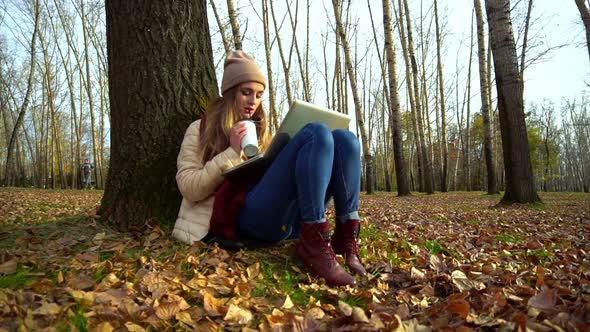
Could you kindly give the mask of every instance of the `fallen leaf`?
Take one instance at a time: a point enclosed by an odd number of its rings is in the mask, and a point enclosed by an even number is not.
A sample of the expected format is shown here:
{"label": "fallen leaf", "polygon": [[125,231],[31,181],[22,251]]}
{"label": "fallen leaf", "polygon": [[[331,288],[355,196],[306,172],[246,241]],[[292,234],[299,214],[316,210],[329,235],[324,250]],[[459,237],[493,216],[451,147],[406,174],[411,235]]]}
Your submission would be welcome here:
{"label": "fallen leaf", "polygon": [[557,298],[557,291],[554,289],[550,289],[546,288],[537,294],[531,297],[528,301],[528,306],[531,306],[541,310],[553,310],[556,304]]}
{"label": "fallen leaf", "polygon": [[189,326],[194,329],[196,326],[196,324],[193,319],[189,312],[185,312],[180,312],[176,314],[175,318],[179,321]]}
{"label": "fallen leaf", "polygon": [[92,240],[93,243],[98,244],[102,243],[106,236],[106,233],[104,232],[100,232],[102,233],[97,233]]}
{"label": "fallen leaf", "polygon": [[306,312],[306,316],[308,316],[308,317],[316,320],[320,320],[324,318],[325,317],[325,313],[321,308],[317,307],[314,307],[312,308]]}
{"label": "fallen leaf", "polygon": [[94,332],[110,332],[114,331],[114,327],[108,322],[100,322],[96,327],[91,330]]}
{"label": "fallen leaf", "polygon": [[157,317],[164,320],[168,320],[176,316],[177,313],[190,307],[183,298],[177,295],[173,294],[169,294],[159,300],[159,305],[155,306],[156,312]]}
{"label": "fallen leaf", "polygon": [[456,270],[451,273],[451,278],[454,285],[462,292],[467,291],[472,289],[481,290],[485,288],[485,283],[475,281],[468,279],[464,272]]}
{"label": "fallen leaf", "polygon": [[213,317],[215,317],[224,315],[227,311],[225,307],[225,299],[219,299],[215,297],[211,294],[205,290],[204,295],[204,308],[207,314]]}
{"label": "fallen leaf", "polygon": [[126,327],[129,332],[145,332],[146,330],[144,328],[137,324],[132,322],[125,322],[125,329]]}
{"label": "fallen leaf", "polygon": [[294,305],[292,301],[289,296],[290,295],[287,295],[281,307],[283,309],[291,309]]}
{"label": "fallen leaf", "polygon": [[258,262],[250,266],[248,266],[246,270],[248,277],[250,280],[258,276],[260,272],[260,265]]}
{"label": "fallen leaf", "polygon": [[38,315],[56,315],[60,313],[61,309],[61,308],[58,304],[51,302],[53,303],[44,303],[38,308],[33,311],[33,314]]}
{"label": "fallen leaf", "polygon": [[346,316],[350,316],[352,313],[352,307],[348,304],[347,303],[340,300],[338,302],[338,306],[341,312]]}
{"label": "fallen leaf", "polygon": [[14,258],[0,264],[0,274],[8,275],[15,274],[17,270],[17,266],[18,262],[16,258]]}
{"label": "fallen leaf", "polygon": [[412,266],[410,276],[411,279],[416,280],[421,280],[426,278],[426,274],[422,271]]}
{"label": "fallen leaf", "polygon": [[223,319],[226,321],[233,322],[239,324],[245,324],[249,323],[252,319],[253,318],[253,314],[248,310],[240,307],[234,304],[231,304],[227,311],[227,312]]}
{"label": "fallen leaf", "polygon": [[453,300],[448,303],[446,309],[450,312],[457,315],[461,318],[466,319],[469,313],[470,308],[470,304],[466,301],[461,299],[455,299],[457,300]]}
{"label": "fallen leaf", "polygon": [[369,323],[369,320],[366,315],[363,309],[360,308],[355,306],[355,307],[352,308],[352,317],[355,322],[360,322]]}

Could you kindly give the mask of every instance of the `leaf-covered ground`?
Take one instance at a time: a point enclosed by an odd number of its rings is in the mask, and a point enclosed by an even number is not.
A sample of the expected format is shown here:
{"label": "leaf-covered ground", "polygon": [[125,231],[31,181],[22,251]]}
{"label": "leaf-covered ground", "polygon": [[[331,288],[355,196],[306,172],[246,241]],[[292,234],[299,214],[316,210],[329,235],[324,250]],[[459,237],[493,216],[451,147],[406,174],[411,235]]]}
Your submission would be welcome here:
{"label": "leaf-covered ground", "polygon": [[362,257],[370,274],[356,289],[327,287],[323,281],[308,275],[291,254],[295,241],[289,241],[270,248],[236,252],[199,244],[189,247],[175,242],[164,229],[147,225],[144,236],[137,238],[111,230],[96,221],[95,210],[103,193],[99,191],[60,191],[0,188],[0,330],[115,331],[154,331],[193,330],[204,331],[309,330],[369,331],[488,330],[583,331],[590,329],[590,195],[575,193],[541,193],[544,204],[494,208],[501,196],[487,196],[480,193],[452,193],[402,198],[386,193],[361,197],[362,233]]}

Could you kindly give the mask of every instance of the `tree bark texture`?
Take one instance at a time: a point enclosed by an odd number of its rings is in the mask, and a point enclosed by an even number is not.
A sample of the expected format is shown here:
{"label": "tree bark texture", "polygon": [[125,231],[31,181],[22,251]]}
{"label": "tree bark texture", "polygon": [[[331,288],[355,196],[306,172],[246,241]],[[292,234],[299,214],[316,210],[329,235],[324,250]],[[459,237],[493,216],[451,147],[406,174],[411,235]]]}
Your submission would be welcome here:
{"label": "tree bark texture", "polygon": [[475,12],[476,13],[477,29],[478,57],[480,89],[481,109],[483,118],[484,130],[484,143],[485,159],[487,174],[487,193],[491,195],[498,193],[496,178],[493,148],[492,141],[492,133],[490,121],[490,106],[488,97],[490,92],[488,89],[487,76],[486,48],[485,44],[484,27],[483,17],[480,0],[474,0]]}
{"label": "tree bark texture", "polygon": [[346,68],[350,82],[353,95],[353,99],[355,106],[355,113],[358,127],[360,131],[361,141],[365,165],[366,177],[365,175],[366,194],[373,194],[373,173],[372,158],[365,126],[364,121],[361,101],[359,97],[356,77],[351,56],[350,55],[350,50],[346,34],[343,27],[339,13],[340,13],[338,1],[341,0],[332,0],[337,24],[337,32],[340,37],[345,58],[345,62]]}
{"label": "tree bark texture", "polygon": [[536,192],[530,156],[524,112],[523,87],[518,68],[518,61],[510,14],[510,0],[486,0],[486,9],[494,63],[500,122],[506,180],[506,190],[501,203],[528,203],[541,201]]}
{"label": "tree bark texture", "polygon": [[400,102],[397,87],[398,86],[397,77],[396,55],[393,40],[391,6],[389,0],[382,0],[383,10],[383,19],[385,38],[385,54],[387,61],[387,65],[389,81],[390,112],[393,148],[396,177],[399,196],[406,196],[410,194],[407,176],[405,159],[403,153],[403,143],[402,139]]}
{"label": "tree bark texture", "polygon": [[237,18],[237,13],[234,6],[233,0],[227,0],[228,14],[230,19],[230,23],[232,31],[233,40],[234,42],[234,46],[236,50],[242,50],[242,39],[240,31],[240,27]]}
{"label": "tree bark texture", "polygon": [[16,148],[16,142],[18,138],[18,133],[23,122],[25,113],[28,106],[32,90],[33,80],[35,69],[35,47],[39,26],[40,6],[39,1],[35,1],[34,24],[34,28],[31,39],[30,60],[29,74],[28,76],[26,92],[16,121],[8,144],[5,174],[4,185],[10,186],[15,184],[16,171],[14,163],[14,151]]}
{"label": "tree bark texture", "polygon": [[105,5],[109,78],[111,129],[111,154],[109,174],[100,210],[102,219],[120,229],[128,230],[140,227],[150,219],[165,223],[171,223],[175,220],[181,198],[175,181],[176,159],[184,133],[189,124],[202,114],[210,97],[217,95],[217,89],[205,1],[182,2],[178,1],[117,1],[107,0]]}
{"label": "tree bark texture", "polygon": [[442,149],[442,165],[441,188],[442,192],[448,192],[448,147],[446,131],[446,105],[443,73],[441,53],[442,43],[441,30],[439,22],[438,3],[436,0],[434,2],[436,34],[437,54],[437,71],[439,83],[440,104],[441,116],[441,140],[440,144]]}
{"label": "tree bark texture", "polygon": [[434,192],[432,165],[428,155],[426,144],[426,139],[424,131],[424,123],[422,115],[422,105],[420,101],[420,95],[418,67],[414,49],[411,19],[407,0],[403,0],[406,23],[408,51],[412,72],[412,79],[414,96],[413,97],[415,106],[414,111],[419,139],[419,157],[422,161],[424,190],[427,194],[433,194]]}

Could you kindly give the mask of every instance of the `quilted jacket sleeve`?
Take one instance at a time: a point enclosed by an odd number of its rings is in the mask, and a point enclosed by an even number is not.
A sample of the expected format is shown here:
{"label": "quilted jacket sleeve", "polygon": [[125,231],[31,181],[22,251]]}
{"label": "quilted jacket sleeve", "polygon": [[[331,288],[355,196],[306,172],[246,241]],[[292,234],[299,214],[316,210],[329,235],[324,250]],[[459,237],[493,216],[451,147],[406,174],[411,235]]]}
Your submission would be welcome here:
{"label": "quilted jacket sleeve", "polygon": [[200,119],[190,125],[185,134],[177,160],[177,168],[176,181],[180,191],[184,198],[190,201],[196,202],[207,198],[212,195],[217,187],[223,182],[224,178],[221,172],[243,162],[238,153],[230,147],[218,154],[203,165],[201,161],[201,157],[198,151],[200,135],[199,131]]}

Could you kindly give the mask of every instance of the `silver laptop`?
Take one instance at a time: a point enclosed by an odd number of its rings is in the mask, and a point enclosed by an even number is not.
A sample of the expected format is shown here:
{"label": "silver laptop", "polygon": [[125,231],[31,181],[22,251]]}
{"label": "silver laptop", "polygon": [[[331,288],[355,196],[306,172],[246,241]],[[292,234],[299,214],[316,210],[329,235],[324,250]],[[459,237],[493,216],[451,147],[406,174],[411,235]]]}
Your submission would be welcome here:
{"label": "silver laptop", "polygon": [[350,116],[300,100],[296,100],[292,102],[289,110],[281,124],[276,135],[273,138],[267,150],[225,171],[222,175],[231,176],[240,173],[245,170],[263,167],[264,168],[268,167],[272,161],[296,133],[308,123],[317,122],[323,123],[333,130],[338,129],[348,128],[351,120]]}

